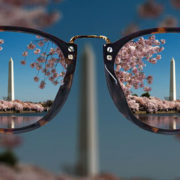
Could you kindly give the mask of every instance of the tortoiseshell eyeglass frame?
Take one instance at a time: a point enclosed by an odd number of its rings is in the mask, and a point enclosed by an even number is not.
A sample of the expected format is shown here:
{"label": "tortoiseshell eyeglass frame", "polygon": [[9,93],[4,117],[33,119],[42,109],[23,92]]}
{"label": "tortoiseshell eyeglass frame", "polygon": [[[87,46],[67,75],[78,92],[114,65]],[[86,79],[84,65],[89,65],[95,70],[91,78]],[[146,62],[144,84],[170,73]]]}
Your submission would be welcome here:
{"label": "tortoiseshell eyeglass frame", "polygon": [[[64,84],[60,86],[60,87],[56,96],[54,102],[52,106],[45,116],[43,117],[37,122],[31,125],[25,127],[12,129],[6,129],[0,128],[0,133],[5,134],[10,134],[21,133],[33,130],[40,127],[44,125],[49,121],[52,120],[61,109],[65,102],[67,98],[71,88],[72,83],[76,65],[77,49],[77,45],[73,42],[77,39],[82,38],[100,38],[105,40],[106,42],[103,47],[104,61],[104,66],[106,79],[109,91],[112,98],[119,111],[128,119],[140,127],[144,129],[155,133],[168,134],[176,134],[180,133],[180,129],[173,130],[169,130],[156,128],[144,123],[140,120],[136,118],[130,109],[127,102],[126,98],[117,78],[114,71],[114,67],[115,59],[119,51],[122,47],[124,45],[129,41],[140,36],[149,34],[164,33],[176,33],[176,32],[180,33],[180,28],[154,28],[141,31],[134,33],[122,38],[116,42],[112,43],[110,41],[106,36],[100,35],[101,36],[95,35],[81,35],[75,36],[71,38],[70,42],[67,43],[56,37],[47,33],[37,30],[29,28],[12,26],[0,26],[0,31],[9,31],[30,33],[41,36],[47,38],[55,43],[62,51],[64,55],[66,62],[67,66],[67,70],[64,79]],[[68,48],[71,47],[75,48],[73,52],[69,52]],[[73,59],[68,59],[69,54],[73,54]],[[112,60],[107,60],[107,55],[111,55]],[[108,47],[110,47],[114,50],[111,52],[107,51]]]}

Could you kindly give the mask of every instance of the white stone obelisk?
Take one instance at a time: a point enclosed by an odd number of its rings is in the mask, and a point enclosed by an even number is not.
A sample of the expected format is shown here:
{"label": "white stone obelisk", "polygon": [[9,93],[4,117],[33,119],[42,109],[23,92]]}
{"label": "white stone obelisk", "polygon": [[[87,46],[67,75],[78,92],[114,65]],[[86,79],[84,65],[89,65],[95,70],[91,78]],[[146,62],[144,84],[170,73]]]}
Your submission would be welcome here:
{"label": "white stone obelisk", "polygon": [[76,174],[80,176],[90,176],[88,177],[96,176],[98,173],[98,145],[97,128],[97,120],[96,115],[97,117],[96,109],[97,111],[96,92],[95,70],[95,56],[91,46],[90,45],[86,45],[84,49],[84,51],[81,58],[81,69],[80,80],[81,84],[80,97],[80,107],[79,128],[79,132],[78,157],[78,161],[76,169]]}
{"label": "white stone obelisk", "polygon": [[171,101],[175,101],[176,99],[176,79],[175,66],[175,62],[174,58],[172,58],[170,64],[170,91],[169,100]]}
{"label": "white stone obelisk", "polygon": [[12,57],[11,57],[9,61],[9,65],[8,78],[8,99],[9,101],[13,101],[15,97],[14,96],[14,65]]}

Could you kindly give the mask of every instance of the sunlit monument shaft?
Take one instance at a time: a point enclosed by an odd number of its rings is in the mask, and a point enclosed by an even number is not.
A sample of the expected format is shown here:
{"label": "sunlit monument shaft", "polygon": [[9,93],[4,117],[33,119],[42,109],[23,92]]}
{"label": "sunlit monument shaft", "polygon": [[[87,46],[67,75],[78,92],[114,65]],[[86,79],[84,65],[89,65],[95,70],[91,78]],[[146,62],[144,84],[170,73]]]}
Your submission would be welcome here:
{"label": "sunlit monument shaft", "polygon": [[91,47],[92,46],[86,45],[81,60],[81,69],[82,67],[81,76],[81,88],[80,95],[81,101],[80,111],[79,138],[78,157],[77,174],[81,176],[94,176],[98,174],[98,170],[97,141],[97,136],[96,127],[97,129],[96,120],[96,95],[95,90],[96,88],[95,79],[94,54]]}
{"label": "sunlit monument shaft", "polygon": [[176,100],[176,81],[175,66],[175,62],[174,58],[172,58],[170,64],[170,93],[169,100],[174,101]]}
{"label": "sunlit monument shaft", "polygon": [[13,59],[11,58],[10,57],[9,64],[8,79],[8,99],[9,101],[13,101],[15,97],[14,96],[14,68]]}

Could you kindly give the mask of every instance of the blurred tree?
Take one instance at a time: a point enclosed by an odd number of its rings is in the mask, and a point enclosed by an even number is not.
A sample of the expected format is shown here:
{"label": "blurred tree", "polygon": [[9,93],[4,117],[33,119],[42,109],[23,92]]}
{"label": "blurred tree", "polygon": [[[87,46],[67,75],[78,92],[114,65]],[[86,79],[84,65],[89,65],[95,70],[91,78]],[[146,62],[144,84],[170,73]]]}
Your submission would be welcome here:
{"label": "blurred tree", "polygon": [[137,97],[139,96],[135,93],[136,94],[132,94],[132,96],[137,96]]}
{"label": "blurred tree", "polygon": [[47,7],[52,4],[61,2],[62,1],[54,0],[1,0],[0,3],[0,24],[3,25],[23,26],[26,27],[37,28],[41,29],[45,27],[49,26],[55,23],[60,17],[60,12],[58,11],[48,12]]}
{"label": "blurred tree", "polygon": [[147,93],[143,93],[141,96],[141,97],[145,97],[149,98],[150,96],[149,92],[145,92]]}
{"label": "blurred tree", "polygon": [[0,154],[0,163],[6,164],[6,165],[14,167],[18,162],[18,160],[14,153],[12,151],[8,150],[6,151],[4,151],[4,152]]}
{"label": "blurred tree", "polygon": [[0,163],[3,163],[13,167],[18,163],[18,159],[14,153],[13,154],[13,149],[17,147],[22,144],[22,140],[19,136],[13,135],[5,135],[7,136],[3,135],[5,136],[0,136],[0,147],[4,148],[6,150],[4,151],[0,154]]}

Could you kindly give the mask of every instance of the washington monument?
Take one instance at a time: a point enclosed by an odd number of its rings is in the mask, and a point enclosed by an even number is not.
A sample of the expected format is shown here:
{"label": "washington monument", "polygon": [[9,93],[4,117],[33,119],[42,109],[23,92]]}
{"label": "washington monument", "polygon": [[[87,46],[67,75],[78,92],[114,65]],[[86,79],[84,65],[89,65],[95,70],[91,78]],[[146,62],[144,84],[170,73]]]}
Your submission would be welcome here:
{"label": "washington monument", "polygon": [[90,45],[86,45],[81,60],[82,65],[81,66],[82,71],[81,78],[81,88],[80,97],[81,95],[80,102],[81,103],[79,126],[79,136],[78,153],[77,172],[76,170],[77,175],[84,176],[91,176],[89,177],[96,176],[98,173],[98,145],[97,138],[98,140],[97,129],[97,116],[96,112],[97,108],[96,95],[95,71],[95,56],[93,51]]}
{"label": "washington monument", "polygon": [[171,101],[175,101],[176,99],[176,79],[175,66],[175,62],[174,58],[172,58],[170,64],[170,89],[169,100]]}
{"label": "washington monument", "polygon": [[10,57],[9,64],[8,79],[8,99],[9,101],[13,101],[15,99],[14,94],[14,65],[12,57],[11,59]]}

